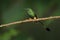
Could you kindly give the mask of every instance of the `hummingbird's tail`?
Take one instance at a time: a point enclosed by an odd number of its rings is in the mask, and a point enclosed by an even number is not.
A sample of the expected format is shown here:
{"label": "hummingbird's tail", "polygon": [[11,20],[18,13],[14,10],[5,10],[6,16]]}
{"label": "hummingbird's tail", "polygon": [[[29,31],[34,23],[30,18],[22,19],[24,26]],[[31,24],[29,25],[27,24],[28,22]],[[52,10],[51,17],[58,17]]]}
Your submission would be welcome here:
{"label": "hummingbird's tail", "polygon": [[37,21],[40,23],[44,26],[44,23],[41,21]]}

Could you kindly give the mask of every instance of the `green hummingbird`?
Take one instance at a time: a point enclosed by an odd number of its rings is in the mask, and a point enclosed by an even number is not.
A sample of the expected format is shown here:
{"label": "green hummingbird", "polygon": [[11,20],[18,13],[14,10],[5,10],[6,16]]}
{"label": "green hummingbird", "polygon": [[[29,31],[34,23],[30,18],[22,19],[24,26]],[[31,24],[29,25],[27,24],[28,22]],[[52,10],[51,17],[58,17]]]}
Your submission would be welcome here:
{"label": "green hummingbird", "polygon": [[[38,17],[37,16],[31,8],[27,8],[26,10],[27,14],[29,17],[29,18],[33,19],[37,19]],[[39,23],[44,24],[40,21],[37,22],[41,22]]]}
{"label": "green hummingbird", "polygon": [[[26,11],[27,14],[29,18],[34,19],[34,18],[37,19],[38,17],[37,16],[31,8],[27,8]],[[41,21],[37,21],[40,23],[44,26],[43,22]],[[47,31],[50,31],[50,28],[46,28]],[[37,23],[37,22],[36,21],[36,23]]]}

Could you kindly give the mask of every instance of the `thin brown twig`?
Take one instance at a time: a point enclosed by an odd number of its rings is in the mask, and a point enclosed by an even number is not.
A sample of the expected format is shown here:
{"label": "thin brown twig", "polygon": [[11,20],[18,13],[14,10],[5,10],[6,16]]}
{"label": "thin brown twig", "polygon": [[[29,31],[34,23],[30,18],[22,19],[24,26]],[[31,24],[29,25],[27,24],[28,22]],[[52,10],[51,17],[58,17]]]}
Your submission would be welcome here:
{"label": "thin brown twig", "polygon": [[0,25],[0,27],[8,26],[20,23],[29,22],[35,21],[44,20],[55,19],[60,18],[60,16],[53,16],[49,17],[43,18],[33,19],[30,20],[28,19],[22,21],[18,21],[6,24],[4,24]]}

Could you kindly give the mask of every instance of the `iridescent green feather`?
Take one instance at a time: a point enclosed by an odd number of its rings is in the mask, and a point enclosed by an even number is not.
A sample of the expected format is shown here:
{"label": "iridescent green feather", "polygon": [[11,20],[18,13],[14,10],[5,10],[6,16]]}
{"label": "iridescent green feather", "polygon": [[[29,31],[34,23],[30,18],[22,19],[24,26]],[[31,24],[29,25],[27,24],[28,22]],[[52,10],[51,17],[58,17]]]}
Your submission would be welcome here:
{"label": "iridescent green feather", "polygon": [[27,11],[28,15],[35,17],[35,14],[31,8],[27,8]]}

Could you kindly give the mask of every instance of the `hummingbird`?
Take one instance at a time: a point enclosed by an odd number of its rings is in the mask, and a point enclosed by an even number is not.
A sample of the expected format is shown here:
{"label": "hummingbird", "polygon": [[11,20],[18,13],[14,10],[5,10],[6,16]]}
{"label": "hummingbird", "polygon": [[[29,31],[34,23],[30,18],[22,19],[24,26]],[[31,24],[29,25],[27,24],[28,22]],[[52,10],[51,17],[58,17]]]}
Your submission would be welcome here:
{"label": "hummingbird", "polygon": [[[29,17],[29,19],[38,19],[38,17],[37,16],[31,8],[27,8],[26,11],[26,12]],[[50,28],[46,28],[46,31],[51,31]],[[44,26],[43,22],[41,21],[37,21],[40,23]],[[37,23],[37,22],[36,21],[36,23]]]}
{"label": "hummingbird", "polygon": [[[27,14],[29,17],[29,19],[38,19],[38,17],[37,16],[31,8],[27,8],[26,10]],[[41,22],[39,23],[44,24],[40,21],[37,22]]]}

